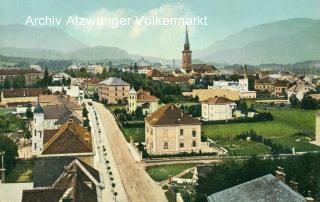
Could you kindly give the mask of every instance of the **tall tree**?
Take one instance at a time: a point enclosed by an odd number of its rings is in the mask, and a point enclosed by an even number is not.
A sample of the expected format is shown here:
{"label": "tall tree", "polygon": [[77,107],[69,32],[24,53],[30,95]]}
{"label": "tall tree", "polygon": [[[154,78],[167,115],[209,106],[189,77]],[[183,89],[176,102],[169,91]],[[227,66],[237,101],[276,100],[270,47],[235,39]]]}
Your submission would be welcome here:
{"label": "tall tree", "polygon": [[49,83],[49,75],[47,66],[46,66],[44,74],[43,82],[45,87],[47,87]]}

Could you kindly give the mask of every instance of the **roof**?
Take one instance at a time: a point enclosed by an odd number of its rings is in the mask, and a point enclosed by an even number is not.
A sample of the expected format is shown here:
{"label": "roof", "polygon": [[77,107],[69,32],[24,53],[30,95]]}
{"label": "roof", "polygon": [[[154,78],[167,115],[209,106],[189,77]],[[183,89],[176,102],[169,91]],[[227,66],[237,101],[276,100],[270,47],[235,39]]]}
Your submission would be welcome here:
{"label": "roof", "polygon": [[92,138],[90,133],[83,127],[77,124],[70,120],[62,125],[58,131],[53,135],[51,139],[46,142],[43,146],[43,148],[42,155],[61,154],[69,154],[74,153],[72,154],[83,153],[89,153],[93,152],[92,143]]}
{"label": "roof", "polygon": [[88,85],[98,85],[101,81],[102,83],[102,79],[97,78],[93,78],[86,81],[87,86]]}
{"label": "roof", "polygon": [[136,93],[135,89],[132,87],[129,92],[129,94]]}
{"label": "roof", "polygon": [[38,103],[34,109],[34,113],[43,113],[44,112],[42,106]]}
{"label": "roof", "polygon": [[63,77],[67,79],[70,78],[71,78],[71,76],[64,72],[60,72],[55,74],[51,77],[57,78],[61,78],[62,80]]}
{"label": "roof", "polygon": [[78,159],[74,159],[66,167],[65,165],[53,182],[46,187],[40,187],[30,190],[24,190],[22,197],[22,202],[40,202],[45,201],[54,202],[61,201],[65,198],[69,198],[73,202],[83,201],[94,202],[98,201],[97,188],[104,188],[104,185],[100,181],[100,173],[96,170],[84,162]]}
{"label": "roof", "polygon": [[211,195],[207,197],[208,202],[226,202],[224,201],[233,202],[260,202],[266,201],[288,202],[286,201],[295,202],[304,202],[306,201],[304,197],[290,188],[290,187],[281,181],[277,180],[273,175],[269,174],[230,188],[216,193]]}
{"label": "roof", "polygon": [[152,69],[151,73],[148,75],[151,77],[166,77],[166,74],[156,69]]}
{"label": "roof", "polygon": [[126,82],[119,78],[113,77],[111,77],[99,83],[100,85],[104,85],[119,86],[129,86],[130,84]]}
{"label": "roof", "polygon": [[320,94],[318,93],[316,94],[310,94],[310,98],[311,97],[316,100],[320,100]]}
{"label": "roof", "polygon": [[145,120],[147,122],[151,125],[181,125],[192,124],[201,125],[200,121],[194,118],[187,114],[182,113],[182,112],[178,107],[173,104],[167,104],[167,105],[154,112],[146,117]]}
{"label": "roof", "polygon": [[291,83],[289,81],[285,80],[276,80],[274,84],[274,86],[281,87],[289,87],[287,86]]}
{"label": "roof", "polygon": [[44,115],[44,119],[58,119],[63,116],[67,116],[66,115],[71,113],[71,111],[69,109],[62,105],[51,105],[49,106],[45,106],[43,107]]}
{"label": "roof", "polygon": [[302,81],[299,81],[297,82],[289,88],[288,87],[288,91],[298,92],[299,91],[306,91],[305,87],[306,88],[314,89],[314,86],[306,82]]}
{"label": "roof", "polygon": [[214,71],[213,70],[216,68],[213,65],[209,64],[191,64],[191,67],[190,68],[194,71],[198,73],[206,72],[210,73]]}
{"label": "roof", "polygon": [[203,103],[211,104],[214,105],[218,105],[227,104],[234,103],[234,102],[224,97],[212,97],[214,98],[210,98],[202,102]]}
{"label": "roof", "polygon": [[40,74],[43,72],[33,69],[26,69],[10,68],[0,68],[0,75],[18,75],[35,74]]}
{"label": "roof", "polygon": [[20,88],[18,89],[4,89],[3,92],[3,97],[5,98],[22,97],[36,97],[40,95],[43,91],[45,89],[39,88]]}
{"label": "roof", "polygon": [[145,91],[141,89],[137,92],[137,101],[140,102],[156,102],[160,100],[156,97],[152,95],[150,95],[150,92]]}
{"label": "roof", "polygon": [[183,76],[176,77],[174,76],[168,76],[170,77],[165,77],[164,81],[175,83],[189,83],[187,82],[191,79],[189,77]]}
{"label": "roof", "polygon": [[273,79],[269,77],[267,77],[257,80],[255,80],[255,84],[274,84],[274,80]]}

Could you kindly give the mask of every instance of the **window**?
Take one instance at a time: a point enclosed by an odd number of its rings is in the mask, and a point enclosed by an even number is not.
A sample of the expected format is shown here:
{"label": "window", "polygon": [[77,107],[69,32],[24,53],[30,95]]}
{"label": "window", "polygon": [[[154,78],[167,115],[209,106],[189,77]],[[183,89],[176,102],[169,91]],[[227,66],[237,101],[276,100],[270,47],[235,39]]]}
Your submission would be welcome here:
{"label": "window", "polygon": [[35,142],[34,144],[34,150],[38,149],[37,148],[37,144]]}
{"label": "window", "polygon": [[192,141],[192,147],[196,147],[197,145],[196,141]]}
{"label": "window", "polygon": [[184,129],[180,129],[180,136],[183,136],[184,131],[182,130]]}
{"label": "window", "polygon": [[42,134],[41,130],[40,132],[39,130],[39,136],[41,139]]}
{"label": "window", "polygon": [[36,136],[36,132],[38,131],[34,130],[34,136]]}
{"label": "window", "polygon": [[123,92],[125,89],[123,86],[122,88]]}
{"label": "window", "polygon": [[184,143],[182,142],[180,142],[180,148],[183,148],[184,147]]}
{"label": "window", "polygon": [[115,87],[116,92],[117,91],[117,87]]}
{"label": "window", "polygon": [[164,142],[164,149],[168,149],[168,142]]}
{"label": "window", "polygon": [[194,128],[192,131],[192,137],[196,137],[196,130]]}

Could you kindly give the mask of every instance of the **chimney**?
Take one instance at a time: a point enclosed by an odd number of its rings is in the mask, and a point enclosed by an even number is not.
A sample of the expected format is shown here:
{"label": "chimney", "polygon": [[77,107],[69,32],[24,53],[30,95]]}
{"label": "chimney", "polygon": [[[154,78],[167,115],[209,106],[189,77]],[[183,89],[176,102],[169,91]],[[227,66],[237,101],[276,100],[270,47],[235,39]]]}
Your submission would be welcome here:
{"label": "chimney", "polygon": [[285,182],[285,176],[286,176],[284,172],[284,169],[282,167],[278,166],[277,165],[277,170],[275,172],[277,180],[282,181],[284,184]]}

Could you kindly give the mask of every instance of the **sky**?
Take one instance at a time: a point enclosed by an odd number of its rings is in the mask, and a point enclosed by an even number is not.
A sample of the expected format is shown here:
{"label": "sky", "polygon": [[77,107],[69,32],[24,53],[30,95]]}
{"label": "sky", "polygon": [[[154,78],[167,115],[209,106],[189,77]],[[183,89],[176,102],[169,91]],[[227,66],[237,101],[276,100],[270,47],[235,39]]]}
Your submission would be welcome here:
{"label": "sky", "polygon": [[[246,28],[261,24],[292,18],[305,18],[320,19],[320,0],[314,0],[205,0],[124,0],[29,0],[0,0],[0,24],[24,24],[28,16],[37,17],[52,16],[64,18],[68,18],[68,16],[95,17],[126,17],[152,15],[157,15],[161,17],[193,17],[198,16],[202,17],[207,16],[208,26],[193,26],[189,27],[189,37],[192,50],[204,49],[216,41],[221,40]],[[75,38],[90,46],[113,46],[122,48],[133,54],[139,54],[149,56],[155,56],[171,58],[180,57],[184,41],[185,31],[185,26],[147,26],[132,24],[129,26],[123,26],[117,29],[98,26],[83,27],[63,26],[56,26],[55,28],[62,29]]]}

